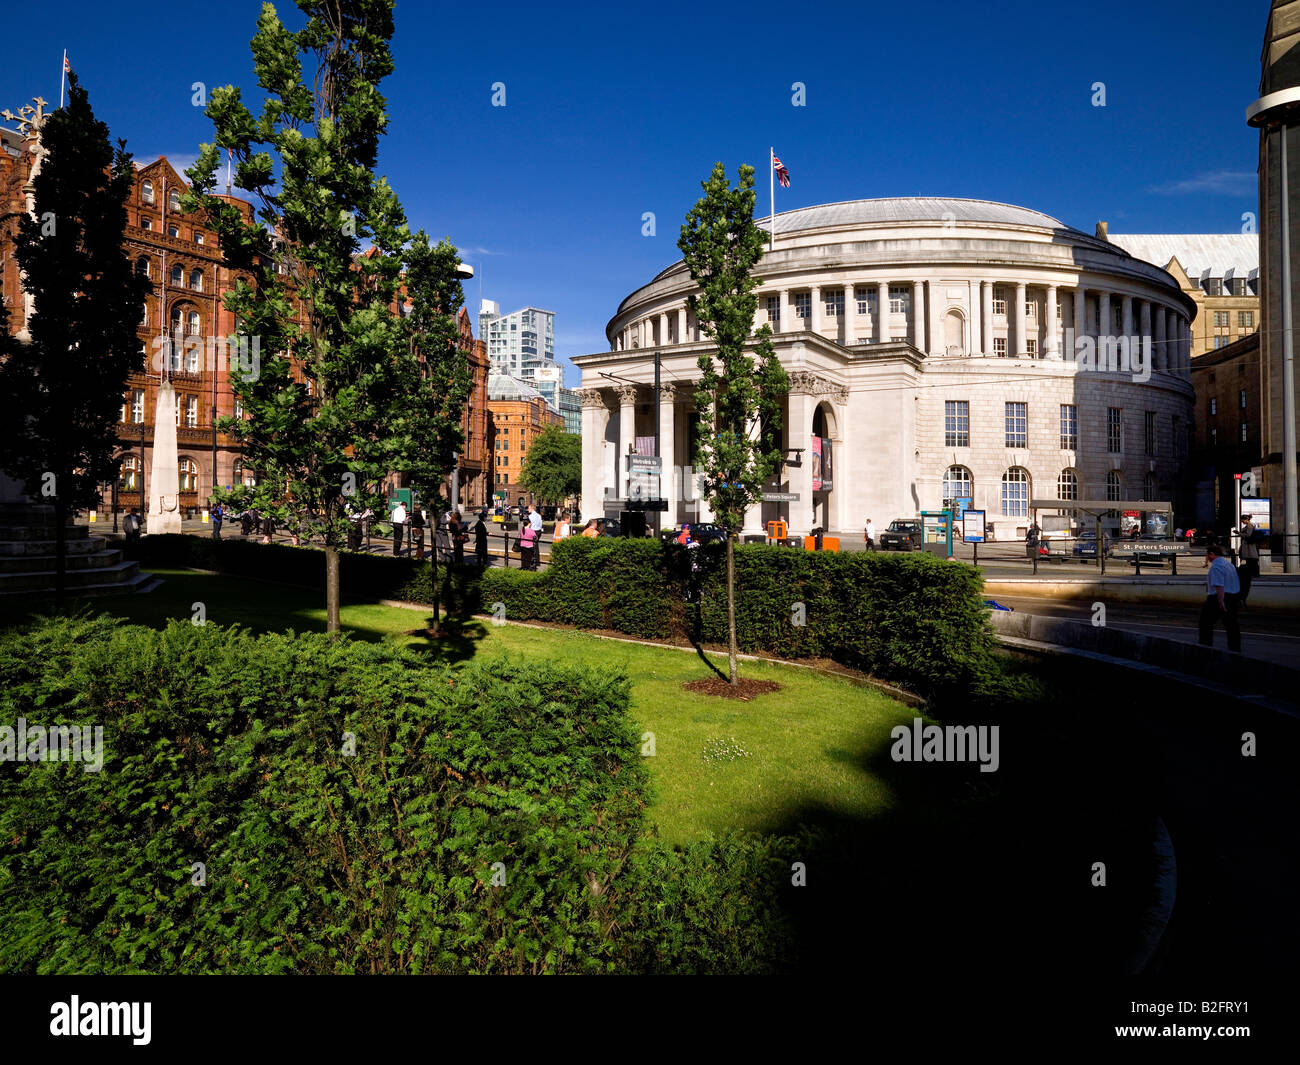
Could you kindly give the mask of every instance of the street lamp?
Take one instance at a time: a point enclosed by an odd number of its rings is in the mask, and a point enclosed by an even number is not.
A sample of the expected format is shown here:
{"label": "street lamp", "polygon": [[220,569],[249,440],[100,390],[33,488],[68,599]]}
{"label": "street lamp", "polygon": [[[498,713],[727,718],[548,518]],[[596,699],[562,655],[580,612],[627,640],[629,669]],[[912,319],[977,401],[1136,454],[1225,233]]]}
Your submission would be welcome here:
{"label": "street lamp", "polygon": [[1249,125],[1266,131],[1280,130],[1280,160],[1281,180],[1280,195],[1283,368],[1282,394],[1284,523],[1283,544],[1284,573],[1300,572],[1300,515],[1297,503],[1297,447],[1291,280],[1289,187],[1287,137],[1291,123],[1300,113],[1300,86],[1293,86],[1261,97],[1246,109],[1246,119]]}

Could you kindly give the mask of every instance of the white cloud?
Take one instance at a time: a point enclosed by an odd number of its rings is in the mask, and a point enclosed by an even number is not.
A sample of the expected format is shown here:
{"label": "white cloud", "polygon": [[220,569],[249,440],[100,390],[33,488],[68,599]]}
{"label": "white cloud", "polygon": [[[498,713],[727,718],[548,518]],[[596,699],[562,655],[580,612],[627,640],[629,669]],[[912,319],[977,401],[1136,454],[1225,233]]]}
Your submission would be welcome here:
{"label": "white cloud", "polygon": [[1231,196],[1253,196],[1257,191],[1257,175],[1253,172],[1221,169],[1209,171],[1180,180],[1153,187],[1149,191],[1164,195],[1205,194]]}

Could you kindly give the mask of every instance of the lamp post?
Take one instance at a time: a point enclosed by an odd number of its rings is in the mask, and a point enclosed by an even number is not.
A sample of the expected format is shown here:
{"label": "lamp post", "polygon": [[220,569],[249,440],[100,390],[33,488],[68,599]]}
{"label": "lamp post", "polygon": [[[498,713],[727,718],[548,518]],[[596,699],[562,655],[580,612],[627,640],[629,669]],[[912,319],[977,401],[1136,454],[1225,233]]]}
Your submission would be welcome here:
{"label": "lamp post", "polygon": [[1263,131],[1265,136],[1279,130],[1280,153],[1281,301],[1283,356],[1282,366],[1283,472],[1284,516],[1283,547],[1284,573],[1300,572],[1300,516],[1297,497],[1297,448],[1292,308],[1288,155],[1287,139],[1291,123],[1300,113],[1300,86],[1294,86],[1261,97],[1246,109],[1247,124]]}

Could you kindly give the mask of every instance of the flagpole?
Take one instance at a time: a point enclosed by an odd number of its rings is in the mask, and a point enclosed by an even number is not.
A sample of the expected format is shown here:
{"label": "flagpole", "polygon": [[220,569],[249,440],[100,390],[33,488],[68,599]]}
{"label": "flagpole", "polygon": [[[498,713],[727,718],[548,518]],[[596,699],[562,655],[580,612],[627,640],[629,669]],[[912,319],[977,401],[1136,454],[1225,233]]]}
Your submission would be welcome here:
{"label": "flagpole", "polygon": [[775,172],[774,155],[774,146],[770,146],[769,154],[770,202],[771,206],[769,224],[770,233],[769,248],[770,252],[774,247],[774,186],[775,182],[774,177]]}
{"label": "flagpole", "polygon": [[63,62],[61,68],[60,101],[60,108],[64,107],[64,98],[66,77],[67,65],[66,47],[63,54]]}

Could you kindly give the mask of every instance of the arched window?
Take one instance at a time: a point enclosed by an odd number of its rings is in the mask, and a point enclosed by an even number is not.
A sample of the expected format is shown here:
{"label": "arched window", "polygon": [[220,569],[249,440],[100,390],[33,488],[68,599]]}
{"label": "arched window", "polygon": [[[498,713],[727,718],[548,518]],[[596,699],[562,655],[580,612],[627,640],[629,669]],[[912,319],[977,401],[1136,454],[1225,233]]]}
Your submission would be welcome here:
{"label": "arched window", "polygon": [[179,487],[181,491],[196,491],[198,487],[198,469],[194,461],[188,458],[181,458],[178,463],[179,481]]}
{"label": "arched window", "polygon": [[179,212],[181,209],[180,194],[178,190],[174,189],[169,191],[168,206],[170,210]]}
{"label": "arched window", "polygon": [[179,264],[173,264],[170,271],[170,283],[178,286],[183,284],[183,267]]}
{"label": "arched window", "polygon": [[150,275],[150,263],[147,256],[140,256],[136,262],[136,273],[141,276],[148,278]]}
{"label": "arched window", "polygon": [[1011,467],[1003,475],[1001,481],[1001,503],[1003,515],[1010,517],[1028,517],[1028,507],[1030,479],[1027,471],[1019,467]]}
{"label": "arched window", "polygon": [[190,288],[195,291],[203,291],[203,275],[201,270],[196,268],[191,271],[190,276]]}
{"label": "arched window", "polygon": [[1153,501],[1157,493],[1156,484],[1156,479],[1153,473],[1149,472],[1144,476],[1143,487],[1143,499],[1147,501]]}
{"label": "arched window", "polygon": [[187,318],[187,335],[194,336],[200,335],[200,317],[198,311],[189,311]]}
{"label": "arched window", "polygon": [[1077,471],[1070,469],[1063,469],[1058,477],[1057,492],[1057,498],[1063,500],[1077,501],[1079,497],[1079,483]]}
{"label": "arched window", "polygon": [[973,480],[970,470],[960,465],[954,465],[945,470],[942,483],[942,500],[952,500],[960,498],[973,498]]}
{"label": "arched window", "polygon": [[168,226],[168,234],[170,237],[179,239],[180,234],[179,227],[173,223]]}
{"label": "arched window", "polygon": [[142,182],[141,189],[141,199],[142,203],[151,205],[155,203],[154,187],[151,181],[146,179]]}
{"label": "arched window", "polygon": [[144,230],[149,231],[153,230],[152,221],[150,218],[145,217],[141,219],[141,228]]}

